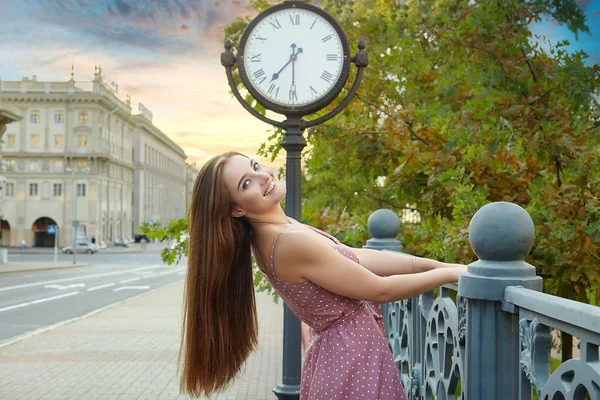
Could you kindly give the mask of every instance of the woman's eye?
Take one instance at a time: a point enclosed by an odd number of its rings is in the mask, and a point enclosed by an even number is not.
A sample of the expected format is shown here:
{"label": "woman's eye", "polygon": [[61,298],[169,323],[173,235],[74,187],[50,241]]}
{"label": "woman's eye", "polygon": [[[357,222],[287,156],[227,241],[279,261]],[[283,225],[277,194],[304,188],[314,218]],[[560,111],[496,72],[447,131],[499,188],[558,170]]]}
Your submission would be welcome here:
{"label": "woman's eye", "polygon": [[248,185],[249,187],[250,180],[245,180],[247,181],[244,181],[242,187],[244,188],[242,189],[247,189]]}
{"label": "woman's eye", "polygon": [[255,163],[253,167],[256,172],[259,168],[259,164],[257,163]]}

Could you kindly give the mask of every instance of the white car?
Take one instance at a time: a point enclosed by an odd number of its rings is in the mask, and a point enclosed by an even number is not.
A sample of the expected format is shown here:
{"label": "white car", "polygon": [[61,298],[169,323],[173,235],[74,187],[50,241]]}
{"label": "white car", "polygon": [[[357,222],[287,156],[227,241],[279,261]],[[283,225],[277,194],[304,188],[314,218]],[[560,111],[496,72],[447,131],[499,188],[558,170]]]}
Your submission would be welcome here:
{"label": "white car", "polygon": [[[76,244],[75,248],[78,254],[79,253],[86,253],[90,254],[95,253],[98,251],[98,247],[96,244],[84,242],[81,242]],[[73,247],[74,246],[70,245],[62,248],[62,252],[68,254],[72,254],[73,252]]]}

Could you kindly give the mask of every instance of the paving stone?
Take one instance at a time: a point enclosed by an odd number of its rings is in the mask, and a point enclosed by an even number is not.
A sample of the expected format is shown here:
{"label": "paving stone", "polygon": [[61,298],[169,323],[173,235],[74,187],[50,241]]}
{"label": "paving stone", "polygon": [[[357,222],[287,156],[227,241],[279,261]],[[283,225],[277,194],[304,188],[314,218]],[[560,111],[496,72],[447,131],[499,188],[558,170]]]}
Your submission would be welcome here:
{"label": "paving stone", "polygon": [[[120,399],[189,399],[179,393],[179,383],[176,373],[180,336],[183,282],[179,281],[162,287],[90,316],[25,339],[0,349],[0,399],[87,399],[115,400]],[[213,396],[212,400],[245,399],[257,400],[276,399],[271,391],[281,379],[282,364],[283,309],[281,303],[277,305],[266,295],[257,293],[257,302],[259,322],[259,350],[250,356],[243,373],[223,392]]]}

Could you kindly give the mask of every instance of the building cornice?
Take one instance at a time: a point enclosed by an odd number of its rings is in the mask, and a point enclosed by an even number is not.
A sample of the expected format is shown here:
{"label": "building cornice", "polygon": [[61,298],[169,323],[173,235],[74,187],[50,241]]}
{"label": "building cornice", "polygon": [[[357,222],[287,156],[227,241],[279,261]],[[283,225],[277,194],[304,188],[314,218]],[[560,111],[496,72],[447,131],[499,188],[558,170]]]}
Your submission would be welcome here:
{"label": "building cornice", "polygon": [[185,159],[187,156],[182,148],[178,145],[164,133],[158,128],[155,126],[143,116],[139,114],[137,114],[133,116],[134,118],[136,127],[144,129],[154,137],[169,147]]}

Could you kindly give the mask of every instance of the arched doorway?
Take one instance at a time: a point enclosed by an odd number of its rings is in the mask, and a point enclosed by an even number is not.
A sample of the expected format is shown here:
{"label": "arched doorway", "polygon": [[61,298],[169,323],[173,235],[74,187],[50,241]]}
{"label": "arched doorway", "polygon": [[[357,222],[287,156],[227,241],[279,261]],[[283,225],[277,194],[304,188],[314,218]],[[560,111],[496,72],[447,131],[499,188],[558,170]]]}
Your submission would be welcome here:
{"label": "arched doorway", "polygon": [[5,220],[0,220],[0,247],[9,247],[10,245],[10,224]]}
{"label": "arched doorway", "polygon": [[48,225],[58,225],[53,219],[46,217],[41,217],[34,222],[32,226],[32,230],[34,238],[34,247],[54,247],[55,234],[48,234]]}

